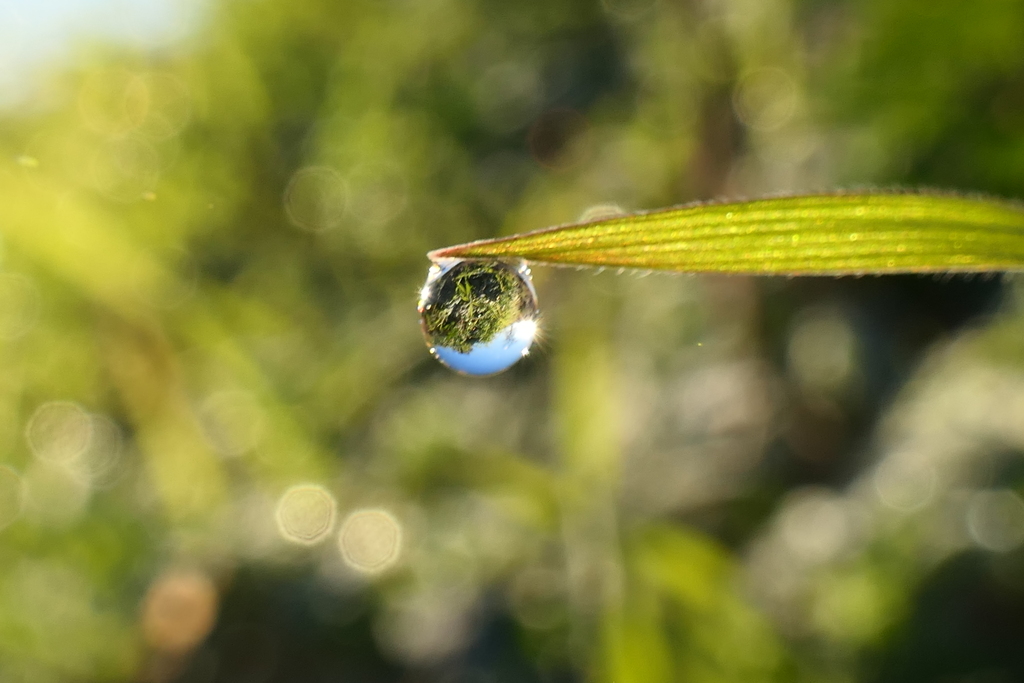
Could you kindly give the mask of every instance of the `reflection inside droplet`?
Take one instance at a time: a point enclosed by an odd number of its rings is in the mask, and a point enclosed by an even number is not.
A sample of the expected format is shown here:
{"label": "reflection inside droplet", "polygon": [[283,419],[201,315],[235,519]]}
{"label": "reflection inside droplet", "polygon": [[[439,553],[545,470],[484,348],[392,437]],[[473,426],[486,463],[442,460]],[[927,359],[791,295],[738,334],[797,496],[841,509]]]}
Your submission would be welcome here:
{"label": "reflection inside droplet", "polygon": [[538,307],[529,269],[524,262],[512,263],[497,261],[466,261],[452,260],[432,265],[421,293],[418,309],[421,316],[421,325],[432,354],[446,366],[460,373],[479,376],[496,374],[508,368],[528,353],[537,332]]}

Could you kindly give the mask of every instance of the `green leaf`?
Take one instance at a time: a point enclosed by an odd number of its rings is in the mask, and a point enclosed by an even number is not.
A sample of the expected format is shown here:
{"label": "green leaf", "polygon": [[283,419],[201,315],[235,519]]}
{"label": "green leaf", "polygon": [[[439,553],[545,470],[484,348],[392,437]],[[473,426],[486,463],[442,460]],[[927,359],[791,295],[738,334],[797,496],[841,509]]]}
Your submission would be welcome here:
{"label": "green leaf", "polygon": [[838,194],[765,198],[746,202],[696,204],[549,228],[508,237],[467,243],[429,252],[430,259],[461,258],[521,258],[535,263],[670,270],[686,272],[809,275],[875,274],[917,272],[976,272],[1024,269],[1024,206],[995,199],[937,194],[894,193]]}

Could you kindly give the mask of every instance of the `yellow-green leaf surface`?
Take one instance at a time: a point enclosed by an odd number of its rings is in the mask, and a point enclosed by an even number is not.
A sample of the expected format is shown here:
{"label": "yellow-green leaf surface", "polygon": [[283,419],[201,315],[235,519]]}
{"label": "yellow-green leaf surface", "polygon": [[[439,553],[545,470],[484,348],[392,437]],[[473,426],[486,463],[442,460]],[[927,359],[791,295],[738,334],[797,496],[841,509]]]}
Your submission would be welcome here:
{"label": "yellow-green leaf surface", "polygon": [[1024,206],[995,199],[936,194],[898,193],[869,193],[775,197],[742,202],[695,204],[544,229],[503,238],[467,243],[430,252],[429,258],[519,258],[538,263],[670,270],[686,272],[812,275],[876,274],[910,272],[980,272],[1024,269]]}

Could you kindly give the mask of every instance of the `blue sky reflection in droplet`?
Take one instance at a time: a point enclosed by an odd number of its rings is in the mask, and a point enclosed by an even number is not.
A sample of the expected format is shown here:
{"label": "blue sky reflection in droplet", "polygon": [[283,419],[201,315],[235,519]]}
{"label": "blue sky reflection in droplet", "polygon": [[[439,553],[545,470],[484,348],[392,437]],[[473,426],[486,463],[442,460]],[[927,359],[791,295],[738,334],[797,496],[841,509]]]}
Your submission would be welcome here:
{"label": "blue sky reflection in droplet", "polygon": [[469,353],[460,353],[456,350],[439,346],[434,346],[434,354],[442,363],[455,371],[471,375],[482,376],[491,375],[504,371],[528,354],[536,334],[537,324],[535,320],[523,320],[507,327],[488,343],[475,345]]}

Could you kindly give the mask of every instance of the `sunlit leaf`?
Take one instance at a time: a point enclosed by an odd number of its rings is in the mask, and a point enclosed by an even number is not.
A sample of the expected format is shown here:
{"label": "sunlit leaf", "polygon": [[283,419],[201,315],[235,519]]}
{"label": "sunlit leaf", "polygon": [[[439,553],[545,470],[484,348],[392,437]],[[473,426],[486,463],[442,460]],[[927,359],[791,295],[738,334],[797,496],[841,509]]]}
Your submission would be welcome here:
{"label": "sunlit leaf", "polygon": [[776,197],[743,202],[696,204],[555,227],[508,237],[458,245],[430,252],[430,258],[520,258],[539,263],[704,272],[804,275],[876,274],[910,272],[976,272],[1024,269],[1024,206],[994,199],[937,194],[872,193]]}

